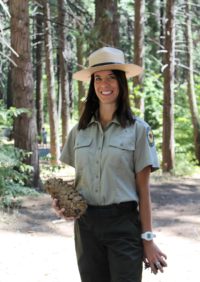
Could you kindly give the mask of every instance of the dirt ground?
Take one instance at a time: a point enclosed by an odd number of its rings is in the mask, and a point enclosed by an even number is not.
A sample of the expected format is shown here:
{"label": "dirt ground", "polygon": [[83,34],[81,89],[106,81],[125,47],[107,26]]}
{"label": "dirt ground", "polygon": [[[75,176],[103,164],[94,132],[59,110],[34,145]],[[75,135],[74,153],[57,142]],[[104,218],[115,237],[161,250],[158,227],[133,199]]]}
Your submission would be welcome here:
{"label": "dirt ground", "polygon": [[[64,221],[56,217],[51,207],[51,200],[48,195],[42,194],[38,197],[25,197],[21,208],[12,212],[0,211],[0,282],[9,282],[13,281],[28,282],[80,282],[76,262],[73,239],[73,221]],[[199,281],[200,239],[200,175],[193,178],[169,178],[157,177],[152,179],[151,192],[152,197],[153,219],[154,230],[157,235],[156,241],[159,246],[168,256],[168,266],[163,274],[154,275],[148,270],[144,270],[143,282],[192,282]]]}

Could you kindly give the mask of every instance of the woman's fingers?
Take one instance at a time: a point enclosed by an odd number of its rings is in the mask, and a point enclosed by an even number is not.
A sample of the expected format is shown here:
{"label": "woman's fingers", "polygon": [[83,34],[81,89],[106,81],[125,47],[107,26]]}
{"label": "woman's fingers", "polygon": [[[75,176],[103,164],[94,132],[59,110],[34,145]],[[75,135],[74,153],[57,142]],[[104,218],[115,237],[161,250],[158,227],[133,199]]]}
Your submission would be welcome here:
{"label": "woman's fingers", "polygon": [[54,208],[55,212],[58,216],[63,218],[67,220],[72,220],[81,218],[79,217],[81,216],[73,217],[67,217],[64,215],[65,209],[66,208],[61,208],[59,207],[59,203],[58,199],[54,198],[52,202],[52,207]]}
{"label": "woman's fingers", "polygon": [[54,198],[52,202],[52,206],[55,210],[57,215],[63,217],[64,217],[64,213],[65,209],[63,208],[60,209],[58,202],[58,199]]}

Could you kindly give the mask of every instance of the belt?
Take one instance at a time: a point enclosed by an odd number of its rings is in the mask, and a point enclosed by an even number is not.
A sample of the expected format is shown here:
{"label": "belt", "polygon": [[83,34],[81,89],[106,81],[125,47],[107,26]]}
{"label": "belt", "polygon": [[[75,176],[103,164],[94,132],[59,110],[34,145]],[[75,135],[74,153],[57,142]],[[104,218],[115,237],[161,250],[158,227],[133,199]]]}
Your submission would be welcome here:
{"label": "belt", "polygon": [[88,211],[102,213],[108,212],[113,213],[119,212],[120,213],[124,213],[130,211],[136,210],[138,205],[137,202],[133,201],[128,201],[130,202],[124,202],[116,204],[104,205],[97,205],[99,206],[93,205],[88,205]]}

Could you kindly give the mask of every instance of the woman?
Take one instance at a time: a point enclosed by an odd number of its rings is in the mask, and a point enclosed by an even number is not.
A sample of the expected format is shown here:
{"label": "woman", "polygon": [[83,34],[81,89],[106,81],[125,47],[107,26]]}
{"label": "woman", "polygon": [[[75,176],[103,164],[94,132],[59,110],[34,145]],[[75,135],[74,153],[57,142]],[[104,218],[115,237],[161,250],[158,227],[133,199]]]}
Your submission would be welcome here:
{"label": "woman", "polygon": [[[89,67],[74,74],[74,78],[81,81],[90,81],[89,89],[84,110],[79,122],[71,131],[62,152],[61,161],[74,167],[76,172],[75,183],[77,190],[81,193],[88,203],[88,209],[84,215],[75,220],[75,242],[78,265],[82,282],[139,282],[142,278],[142,261],[151,268],[153,273],[162,272],[166,264],[166,256],[156,245],[152,239],[156,236],[152,233],[151,210],[151,204],[149,184],[150,172],[159,168],[152,132],[148,124],[132,115],[129,104],[127,78],[138,75],[143,71],[141,67],[131,64],[125,64],[123,52],[114,48],[104,47],[91,54],[89,58]],[[55,199],[53,205],[59,215],[63,216],[63,209],[59,209]]]}

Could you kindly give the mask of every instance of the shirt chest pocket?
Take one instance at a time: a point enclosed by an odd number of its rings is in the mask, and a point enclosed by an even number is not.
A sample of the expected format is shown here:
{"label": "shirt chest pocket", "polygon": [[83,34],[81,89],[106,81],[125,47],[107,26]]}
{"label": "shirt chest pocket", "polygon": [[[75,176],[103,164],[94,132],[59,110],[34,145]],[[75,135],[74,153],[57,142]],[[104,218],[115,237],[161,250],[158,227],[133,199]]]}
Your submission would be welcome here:
{"label": "shirt chest pocket", "polygon": [[77,136],[75,143],[74,149],[75,153],[75,162],[76,168],[83,169],[85,165],[89,165],[90,160],[91,156],[92,146],[92,138],[84,135],[83,136],[81,135],[82,136]]}
{"label": "shirt chest pocket", "polygon": [[134,165],[133,162],[134,158],[135,144],[134,140],[130,137],[128,136],[123,136],[123,135],[111,139],[109,145],[109,151],[110,163],[119,168],[124,168],[128,166],[129,168],[133,169]]}
{"label": "shirt chest pocket", "polygon": [[109,146],[112,147],[117,148],[121,150],[134,151],[135,149],[135,145],[133,141],[132,142],[130,141],[126,142],[128,141],[123,141],[123,138],[122,140],[118,139],[120,140],[113,139],[112,141],[111,139]]}

